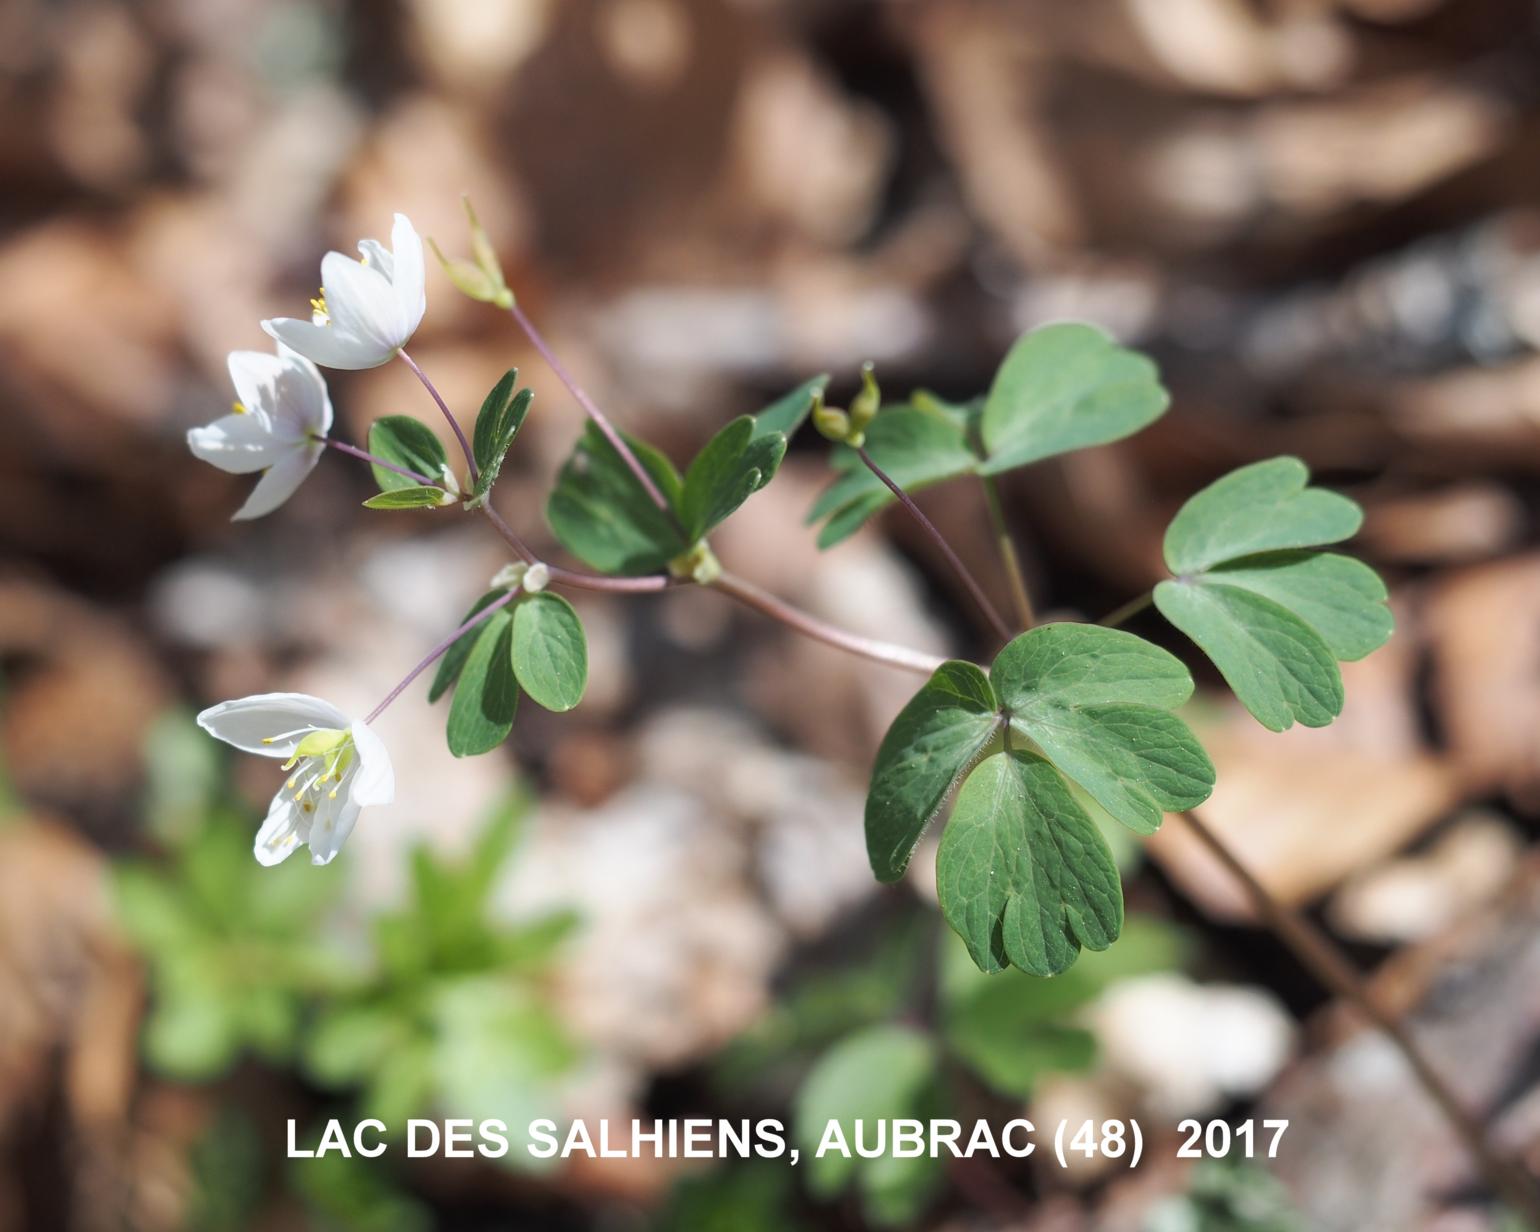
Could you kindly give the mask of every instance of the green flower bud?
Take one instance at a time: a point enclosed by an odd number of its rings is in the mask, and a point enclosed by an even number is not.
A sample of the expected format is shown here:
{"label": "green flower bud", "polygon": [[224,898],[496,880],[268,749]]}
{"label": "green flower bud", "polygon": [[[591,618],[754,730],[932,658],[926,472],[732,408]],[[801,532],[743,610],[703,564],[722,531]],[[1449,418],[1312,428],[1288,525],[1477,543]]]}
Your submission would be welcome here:
{"label": "green flower bud", "polygon": [[852,430],[856,433],[862,433],[879,411],[881,403],[881,395],[874,373],[874,365],[869,361],[863,364],[861,372],[863,387],[852,402],[849,414]]}

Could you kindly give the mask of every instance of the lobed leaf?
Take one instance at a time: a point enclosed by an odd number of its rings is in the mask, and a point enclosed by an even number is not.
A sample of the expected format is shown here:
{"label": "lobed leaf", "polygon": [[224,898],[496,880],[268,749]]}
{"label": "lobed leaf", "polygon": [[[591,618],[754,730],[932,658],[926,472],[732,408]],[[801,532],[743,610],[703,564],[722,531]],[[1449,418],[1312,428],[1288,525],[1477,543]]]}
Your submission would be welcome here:
{"label": "lobed leaf", "polygon": [[1208,797],[1214,785],[1214,769],[1200,743],[1181,719],[1167,712],[1189,699],[1194,686],[1187,668],[1175,657],[1129,632],[1086,625],[1049,623],[1018,636],[1001,651],[991,670],[991,681],[1015,728],[1034,742],[1062,772],[1119,822],[1140,834],[1151,834],[1159,827],[1165,811],[1194,807]]}
{"label": "lobed leaf", "polygon": [[461,668],[447,719],[446,735],[450,751],[458,757],[485,753],[500,744],[510,732],[516,709],[518,692],[512,664],[512,616],[504,609],[493,615],[476,632],[476,639]]}
{"label": "lobed leaf", "polygon": [[676,521],[683,493],[683,483],[671,462],[657,450],[629,436],[624,439],[670,505],[673,515],[660,509],[600,430],[590,423],[561,471],[547,505],[547,520],[564,547],[592,567],[608,574],[641,575],[661,571],[670,561],[694,545],[684,541]]}
{"label": "lobed leaf", "polygon": [[686,537],[692,545],[732,514],[751,495],[771,480],[786,452],[786,437],[778,432],[758,433],[754,417],[744,415],[728,424],[707,442],[686,471],[679,511]]}
{"label": "lobed leaf", "polygon": [[865,808],[865,835],[870,863],[879,881],[890,882],[901,878],[923,833],[1000,727],[999,704],[985,672],[969,662],[951,661],[942,665],[896,717],[878,751]]}
{"label": "lobed leaf", "polygon": [[1332,552],[1285,551],[1218,565],[1203,578],[1207,585],[1235,586],[1269,598],[1303,620],[1320,636],[1337,659],[1355,662],[1387,642],[1395,622],[1386,604],[1389,596],[1384,583],[1373,569],[1358,560]]}
{"label": "lobed leaf", "polygon": [[[442,444],[432,430],[419,420],[410,416],[386,416],[371,423],[368,435],[368,450],[376,457],[407,469],[435,481],[450,472],[447,455]],[[421,487],[417,480],[371,463],[371,471],[381,492]]]}
{"label": "lobed leaf", "polygon": [[828,374],[823,374],[810,379],[757,413],[754,417],[754,430],[756,438],[778,432],[789,441],[806,419],[811,409],[815,395],[826,389],[829,379]]}
{"label": "lobed leaf", "polygon": [[511,650],[513,670],[519,685],[540,706],[553,711],[568,711],[580,702],[586,685],[587,667],[587,647],[583,628],[577,613],[566,599],[553,593],[543,591],[521,599],[514,608]]}
{"label": "lobed leaf", "polygon": [[1303,462],[1293,457],[1279,457],[1243,467],[1221,478],[1189,499],[1168,526],[1164,547],[1167,566],[1178,577],[1197,573],[1224,562],[1269,551],[1302,548],[1338,542],[1355,534],[1362,523],[1362,512],[1354,502],[1334,492],[1308,487],[1309,473]]}
{"label": "lobed leaf", "polygon": [[1037,755],[1015,749],[987,757],[964,782],[938,853],[937,888],[943,915],[963,939],[976,964],[987,973],[1013,965],[1032,975],[1049,976],[1068,970],[1083,947],[1102,951],[1118,937],[1123,917],[1122,883],[1104,838],[1074,800],[1053,765]]}
{"label": "lobed leaf", "polygon": [[1014,345],[998,371],[984,405],[980,429],[987,456],[982,468],[985,474],[999,474],[1061,453],[1126,438],[1160,417],[1170,404],[1154,364],[1142,355],[1118,345],[1100,330],[1085,324],[1066,323],[1046,326],[1025,334]]}

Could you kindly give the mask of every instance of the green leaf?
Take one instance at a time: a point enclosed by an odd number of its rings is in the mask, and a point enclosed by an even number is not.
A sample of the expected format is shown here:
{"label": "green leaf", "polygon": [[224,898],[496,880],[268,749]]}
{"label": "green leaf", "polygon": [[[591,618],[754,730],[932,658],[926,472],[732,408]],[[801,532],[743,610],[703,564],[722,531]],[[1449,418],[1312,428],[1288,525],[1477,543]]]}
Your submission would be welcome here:
{"label": "green leaf", "polygon": [[363,502],[367,508],[391,510],[426,508],[437,508],[451,502],[445,490],[437,487],[405,486],[382,492]]}
{"label": "green leaf", "polygon": [[984,406],[980,428],[987,455],[983,472],[995,475],[1058,454],[1127,437],[1162,416],[1170,401],[1152,361],[1118,345],[1100,331],[1085,324],[1053,324],[1027,333],[1016,342],[999,369]]}
{"label": "green leaf", "polygon": [[1308,487],[1309,472],[1297,458],[1281,457],[1240,468],[1190,498],[1172,521],[1165,538],[1165,558],[1176,578],[1157,585],[1154,597],[1159,611],[1206,652],[1242,703],[1264,726],[1281,732],[1297,722],[1310,727],[1327,726],[1340,712],[1345,698],[1337,659],[1360,659],[1388,640],[1394,626],[1384,585],[1369,567],[1339,554],[1299,550],[1344,539],[1356,532],[1363,518],[1357,504],[1335,493]]}
{"label": "green leaf", "polygon": [[1197,573],[1224,562],[1268,551],[1309,547],[1337,542],[1355,535],[1362,522],[1362,512],[1353,501],[1325,489],[1308,488],[1309,472],[1303,462],[1294,457],[1280,457],[1243,467],[1221,478],[1189,499],[1171,522],[1165,537],[1164,549],[1167,566],[1178,577]]}
{"label": "green leaf", "polygon": [[1187,582],[1163,581],[1154,590],[1155,605],[1166,619],[1194,641],[1214,663],[1238,698],[1251,714],[1268,729],[1282,732],[1297,722],[1309,727],[1327,726],[1341,711],[1345,697],[1340,673],[1330,647],[1307,624],[1270,598],[1241,587],[1210,584],[1207,574]]}
{"label": "green leaf", "polygon": [[1013,639],[994,661],[990,678],[1016,729],[1033,741],[1052,762],[1113,817],[1139,834],[1151,834],[1160,826],[1165,811],[1191,808],[1207,798],[1214,784],[1214,768],[1193,733],[1170,710],[1189,699],[1194,685],[1186,667],[1171,654],[1126,631],[1066,623],[1039,626]]}
{"label": "green leaf", "polygon": [[[440,659],[428,696],[429,704],[436,702],[458,678],[482,628],[479,624],[456,639]],[[507,591],[500,589],[487,592],[473,604],[459,624],[464,624],[494,602],[507,597]]]}
{"label": "green leaf", "polygon": [[512,665],[511,642],[512,617],[504,609],[486,621],[462,667],[448,716],[446,734],[449,748],[455,756],[479,755],[499,745],[510,732],[516,708],[518,692]]}
{"label": "green leaf", "polygon": [[[878,1123],[904,1118],[928,1119],[936,1100],[936,1058],[931,1040],[916,1029],[884,1024],[853,1033],[829,1050],[811,1070],[796,1098],[793,1113],[796,1138],[805,1156],[809,1188],[818,1197],[831,1197],[858,1180],[869,1219],[888,1226],[911,1223],[934,1190],[941,1173],[940,1161],[925,1153],[913,1158],[897,1158],[890,1152],[874,1158],[855,1157],[857,1122],[864,1122],[868,1144]],[[837,1121],[852,1158],[833,1150],[816,1155],[827,1126]]]}
{"label": "green leaf", "polygon": [[979,968],[995,972],[1010,964],[1039,977],[1057,974],[1070,968],[1081,949],[1104,950],[1117,938],[1124,913],[1120,878],[1104,838],[1074,801],[1056,769],[1041,757],[1017,750],[988,756],[965,781],[940,844],[937,873],[938,894],[945,919],[962,937]]}
{"label": "green leaf", "polygon": [[702,449],[689,466],[684,478],[680,514],[686,536],[693,544],[733,513],[748,497],[768,483],[778,468],[786,449],[786,437],[779,433],[759,434],[753,417],[742,416],[721,429]]}
{"label": "green leaf", "polygon": [[825,374],[810,379],[762,410],[754,416],[754,434],[756,438],[778,433],[789,441],[805,420],[811,409],[815,394],[826,389],[830,377]]}
{"label": "green leaf", "polygon": [[866,801],[865,826],[868,856],[878,880],[891,883],[902,876],[923,833],[1000,726],[999,703],[984,672],[971,663],[953,660],[942,665],[904,708],[891,725],[878,752]]}
{"label": "green leaf", "polygon": [[[422,421],[410,416],[388,416],[375,421],[370,427],[368,435],[368,450],[376,457],[412,471],[428,479],[438,480],[449,471],[447,455],[437,436]],[[371,463],[374,479],[382,492],[419,487],[417,480]]]}
{"label": "green leaf", "polygon": [[[640,575],[659,571],[694,544],[684,542],[674,517],[660,510],[602,433],[590,423],[561,472],[547,505],[547,519],[562,545],[593,568],[609,574]],[[624,438],[676,514],[683,495],[681,478],[666,457],[646,444],[630,437]]]}
{"label": "green leaf", "polygon": [[[935,409],[900,406],[883,410],[867,428],[865,448],[876,463],[900,486],[910,493],[976,470],[980,460],[969,444],[966,424],[956,417]],[[828,518],[818,537],[819,548],[830,548],[844,539],[896,498],[864,464],[854,450],[839,445],[834,451],[830,462],[839,475],[814,504],[807,519],[810,524]]]}
{"label": "green leaf", "polygon": [[479,471],[474,493],[479,495],[489,491],[495,482],[507,453],[527,414],[534,393],[531,389],[516,390],[518,369],[510,368],[487,395],[478,413],[473,436],[473,454]]}
{"label": "green leaf", "polygon": [[577,613],[566,599],[549,592],[540,592],[521,599],[514,609],[511,652],[514,672],[520,686],[536,703],[549,710],[566,711],[576,706],[582,698],[587,676],[587,647],[583,628]]}
{"label": "green leaf", "polygon": [[1356,559],[1330,552],[1285,551],[1219,565],[1200,579],[1210,586],[1235,586],[1271,599],[1307,623],[1323,640],[1337,660],[1359,660],[1387,642],[1395,623],[1387,605],[1388,590],[1374,570]]}

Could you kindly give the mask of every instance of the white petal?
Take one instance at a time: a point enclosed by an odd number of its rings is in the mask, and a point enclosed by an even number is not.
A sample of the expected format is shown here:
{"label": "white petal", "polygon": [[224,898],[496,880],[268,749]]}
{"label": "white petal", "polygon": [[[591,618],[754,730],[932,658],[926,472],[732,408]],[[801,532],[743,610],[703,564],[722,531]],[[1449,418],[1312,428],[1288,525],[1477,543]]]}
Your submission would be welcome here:
{"label": "white petal", "polygon": [[327,435],[332,423],[332,408],[324,379],[312,361],[289,351],[282,361],[282,368],[275,387],[276,405],[273,414],[274,424],[279,434],[297,441]]}
{"label": "white petal", "polygon": [[376,733],[363,721],[355,721],[351,728],[359,763],[356,772],[349,785],[349,793],[352,800],[360,806],[389,804],[394,798],[394,781],[393,768],[387,749]]}
{"label": "white petal", "polygon": [[251,351],[233,351],[227,357],[227,367],[239,401],[251,411],[271,412],[274,404],[274,388],[282,372],[283,362],[279,356],[270,353]]}
{"label": "white petal", "polygon": [[287,447],[275,437],[272,423],[266,415],[252,411],[245,414],[233,414],[225,416],[211,424],[187,431],[187,442],[190,450],[198,458],[226,472],[237,474],[251,473],[272,466],[283,457]]}
{"label": "white petal", "polygon": [[261,326],[269,335],[301,356],[325,367],[343,370],[356,370],[376,367],[390,359],[393,353],[381,355],[377,346],[344,333],[331,326],[319,326],[310,321],[288,318],[264,320]]}
{"label": "white petal", "polygon": [[407,333],[397,299],[391,284],[382,273],[340,253],[330,252],[322,260],[323,285],[333,330],[365,340],[378,349],[382,359],[389,358],[405,339]]}
{"label": "white petal", "polygon": [[404,345],[421,322],[425,312],[425,261],[422,241],[407,216],[397,213],[394,217],[392,243],[394,260],[391,280],[400,308],[401,322],[405,332],[398,345]]}
{"label": "white petal", "polygon": [[[319,698],[301,693],[268,693],[222,702],[201,712],[196,721],[214,737],[247,752],[283,759],[290,757],[307,731],[317,729],[348,729],[350,720],[333,705]],[[271,737],[274,743],[263,743]]]}
{"label": "white petal", "polygon": [[232,516],[232,520],[250,520],[270,513],[282,505],[302,483],[316,464],[323,449],[320,443],[309,446],[288,445],[286,454],[266,471],[240,509]]}
{"label": "white petal", "polygon": [[379,270],[388,281],[394,281],[394,255],[376,240],[367,238],[359,242],[359,248],[369,266]]}
{"label": "white petal", "polygon": [[268,814],[254,841],[254,855],[262,865],[270,867],[282,862],[307,839],[308,822],[289,793],[281,789],[272,800]]}
{"label": "white petal", "polygon": [[343,789],[335,798],[323,793],[314,813],[309,817],[309,841],[312,864],[325,865],[334,858],[350,834],[362,809]]}

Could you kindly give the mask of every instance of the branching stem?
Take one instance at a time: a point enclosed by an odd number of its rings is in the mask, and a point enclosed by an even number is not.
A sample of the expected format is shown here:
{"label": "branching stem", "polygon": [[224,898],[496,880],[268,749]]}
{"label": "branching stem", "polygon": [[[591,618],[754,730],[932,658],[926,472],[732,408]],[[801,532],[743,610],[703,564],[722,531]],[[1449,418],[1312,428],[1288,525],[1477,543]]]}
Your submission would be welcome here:
{"label": "branching stem", "polygon": [[902,487],[879,466],[864,447],[858,447],[856,451],[863,463],[890,491],[939,549],[980,610],[986,617],[1002,641],[1009,641],[1014,634],[994,606],[983,589],[945,538]]}
{"label": "branching stem", "polygon": [[673,520],[674,512],[649,473],[611,422],[561,363],[530,319],[515,300],[509,307],[510,313],[547,364],[586,414],[613,447],[656,506]]}
{"label": "branching stem", "polygon": [[417,364],[403,348],[397,352],[401,359],[413,372],[424,386],[444,416],[453,432],[465,457],[471,482],[473,486],[480,477],[471,446],[457,420],[436,388],[418,364]]}

